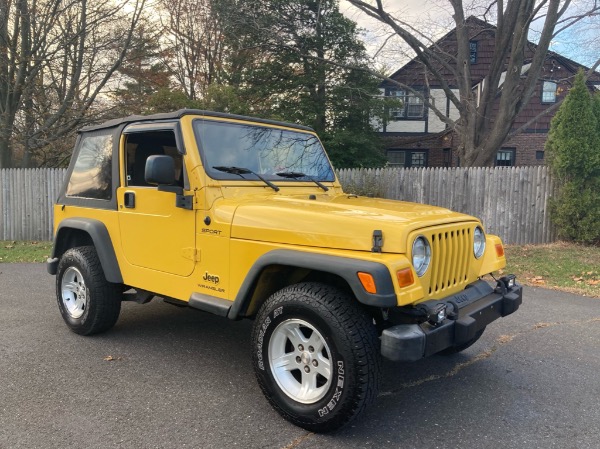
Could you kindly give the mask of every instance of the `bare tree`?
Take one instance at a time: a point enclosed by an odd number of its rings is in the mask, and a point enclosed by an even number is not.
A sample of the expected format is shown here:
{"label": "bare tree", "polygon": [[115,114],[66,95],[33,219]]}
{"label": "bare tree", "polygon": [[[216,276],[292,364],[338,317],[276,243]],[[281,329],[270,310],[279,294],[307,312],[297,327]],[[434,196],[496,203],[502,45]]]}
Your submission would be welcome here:
{"label": "bare tree", "polygon": [[18,150],[22,166],[28,166],[35,151],[61,139],[83,123],[87,115],[101,104],[95,102],[125,56],[146,0],[0,0],[0,168],[12,167],[16,162]]}
{"label": "bare tree", "polygon": [[[452,10],[452,17],[455,27],[456,44],[452,52],[435,44],[434,40],[394,15],[383,5],[383,1],[347,0],[355,7],[389,27],[414,53],[416,59],[422,63],[427,82],[433,82],[441,87],[459,113],[457,121],[450,118],[423,94],[392,80],[387,80],[421,96],[426,106],[456,134],[459,140],[458,155],[465,166],[479,166],[492,165],[497,150],[510,135],[514,121],[532,97],[552,40],[586,18],[597,17],[600,13],[600,2],[592,0],[573,10],[570,0],[491,0],[484,5],[482,16],[493,20],[496,24],[486,29],[494,34],[495,51],[479,95],[473,90],[471,68],[469,62],[470,54],[469,41],[475,37],[473,33],[486,32],[485,28],[474,29],[468,25],[463,0],[448,0]],[[534,49],[530,48],[528,37],[532,28],[537,31],[537,41]],[[496,99],[501,85],[502,91],[499,100]],[[458,93],[450,86],[457,86]]]}
{"label": "bare tree", "polygon": [[213,9],[211,0],[158,0],[164,11],[163,19],[166,30],[165,39],[170,48],[171,56],[168,61],[169,68],[178,85],[192,101],[202,98],[211,84],[220,82],[223,74],[223,61],[224,45],[223,30],[218,16]]}

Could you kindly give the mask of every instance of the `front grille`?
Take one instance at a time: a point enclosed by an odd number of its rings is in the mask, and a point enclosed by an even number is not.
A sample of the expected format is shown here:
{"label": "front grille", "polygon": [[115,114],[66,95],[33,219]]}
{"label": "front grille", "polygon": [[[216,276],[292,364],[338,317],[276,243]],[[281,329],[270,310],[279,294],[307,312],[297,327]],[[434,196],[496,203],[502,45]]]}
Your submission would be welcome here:
{"label": "front grille", "polygon": [[429,235],[432,249],[432,262],[429,295],[433,296],[438,294],[467,284],[468,276],[469,263],[472,250],[471,237],[471,231],[470,227],[455,227],[439,232],[435,232]]}

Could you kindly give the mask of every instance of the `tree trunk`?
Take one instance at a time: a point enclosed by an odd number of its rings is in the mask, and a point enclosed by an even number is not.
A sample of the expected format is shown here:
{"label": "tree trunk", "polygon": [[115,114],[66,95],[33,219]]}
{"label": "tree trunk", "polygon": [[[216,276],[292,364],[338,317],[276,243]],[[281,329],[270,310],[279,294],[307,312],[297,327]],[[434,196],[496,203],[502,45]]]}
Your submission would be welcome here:
{"label": "tree trunk", "polygon": [[11,135],[12,133],[10,129],[6,128],[3,123],[0,133],[0,168],[12,168],[13,162],[12,163],[11,139]]}

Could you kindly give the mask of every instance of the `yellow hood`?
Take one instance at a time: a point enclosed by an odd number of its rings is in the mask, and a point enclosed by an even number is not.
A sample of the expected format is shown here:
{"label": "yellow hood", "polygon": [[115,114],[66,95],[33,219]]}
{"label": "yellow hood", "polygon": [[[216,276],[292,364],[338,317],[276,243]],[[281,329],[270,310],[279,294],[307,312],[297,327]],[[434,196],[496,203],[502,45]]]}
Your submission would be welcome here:
{"label": "yellow hood", "polygon": [[318,195],[314,201],[305,196],[272,196],[267,198],[242,201],[235,211],[232,223],[231,236],[240,239],[308,246],[371,251],[373,230],[382,230],[384,239],[382,251],[390,253],[405,253],[409,233],[415,230],[437,225],[478,220],[470,216],[453,212],[447,209],[414,203],[354,196],[345,194],[336,196]]}

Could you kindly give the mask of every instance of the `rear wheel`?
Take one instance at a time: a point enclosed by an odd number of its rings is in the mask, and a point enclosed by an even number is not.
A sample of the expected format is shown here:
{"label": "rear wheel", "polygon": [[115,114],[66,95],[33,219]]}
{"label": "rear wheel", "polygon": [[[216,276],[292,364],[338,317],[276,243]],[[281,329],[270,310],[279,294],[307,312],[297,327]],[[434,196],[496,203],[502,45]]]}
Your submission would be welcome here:
{"label": "rear wheel", "polygon": [[332,287],[317,283],[303,283],[288,287],[272,295],[261,308],[255,321],[252,337],[254,366],[259,385],[272,406],[286,419],[297,425],[312,431],[329,431],[337,429],[351,420],[376,398],[380,374],[379,340],[371,318],[359,306],[354,299]]}
{"label": "rear wheel", "polygon": [[105,331],[112,327],[117,321],[120,311],[122,295],[122,284],[109,283],[105,278],[96,250],[93,246],[86,246],[73,248],[65,252],[61,258],[58,266],[56,282],[57,298],[59,309],[66,324],[73,332],[83,335],[89,335]]}

